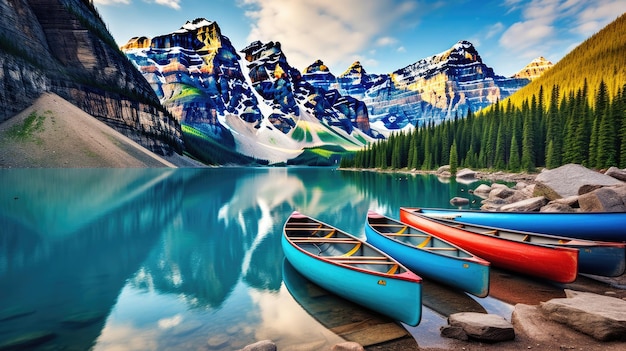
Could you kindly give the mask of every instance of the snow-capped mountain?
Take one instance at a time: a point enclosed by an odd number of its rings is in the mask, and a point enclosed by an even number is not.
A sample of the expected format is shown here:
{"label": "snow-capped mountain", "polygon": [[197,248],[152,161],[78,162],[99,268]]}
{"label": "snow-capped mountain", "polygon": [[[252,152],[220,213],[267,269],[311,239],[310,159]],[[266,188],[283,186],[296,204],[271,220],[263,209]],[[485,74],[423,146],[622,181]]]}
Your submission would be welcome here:
{"label": "snow-capped mountain", "polygon": [[[385,75],[377,75],[367,74],[359,62],[355,62],[348,70],[336,78],[336,85],[325,83],[337,88],[342,94],[348,94],[361,100],[367,105],[371,124],[375,129],[391,131],[413,126],[419,126],[432,122],[437,123],[455,116],[464,117],[468,110],[477,111],[510,95],[531,81],[526,78],[506,78],[495,74],[493,69],[484,64],[475,47],[469,41],[459,41],[450,49],[438,54],[420,60],[415,63]],[[318,83],[313,80],[309,80],[313,85]]]}
{"label": "snow-capped mountain", "polygon": [[241,51],[245,57],[240,56],[216,23],[205,19],[197,19],[185,24],[177,31],[150,39],[145,37],[135,37],[120,48],[143,74],[156,92],[163,104],[182,123],[184,132],[215,140],[222,145],[245,155],[275,163],[284,162],[297,156],[306,148],[337,144],[345,149],[358,149],[380,134],[369,127],[369,120],[365,103],[325,87],[317,87],[304,80],[300,72],[289,65],[279,43],[268,43],[254,42]]}

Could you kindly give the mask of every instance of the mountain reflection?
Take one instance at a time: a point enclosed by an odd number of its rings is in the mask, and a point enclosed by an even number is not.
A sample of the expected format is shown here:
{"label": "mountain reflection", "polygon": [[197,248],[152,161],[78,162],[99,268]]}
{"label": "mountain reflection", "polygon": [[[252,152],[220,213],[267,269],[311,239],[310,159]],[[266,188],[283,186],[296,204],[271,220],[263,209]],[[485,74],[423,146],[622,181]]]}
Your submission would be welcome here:
{"label": "mountain reflection", "polygon": [[[286,327],[297,314],[275,311],[290,296],[283,284],[283,254],[280,242],[283,224],[292,211],[296,210],[362,237],[367,209],[373,209],[395,217],[399,206],[445,206],[464,184],[441,184],[433,177],[353,172],[311,168],[205,168],[201,169],[41,170],[0,170],[0,299],[0,345],[32,332],[44,331],[54,338],[43,347],[83,349],[115,347],[107,342],[123,342],[115,333],[126,332],[144,337],[154,349],[181,348],[178,343],[206,345],[206,335],[217,334],[228,341],[221,349],[239,349],[237,342],[253,342],[261,329],[264,337],[280,339],[284,333],[270,325],[277,314]],[[191,335],[204,340],[190,342]]]}

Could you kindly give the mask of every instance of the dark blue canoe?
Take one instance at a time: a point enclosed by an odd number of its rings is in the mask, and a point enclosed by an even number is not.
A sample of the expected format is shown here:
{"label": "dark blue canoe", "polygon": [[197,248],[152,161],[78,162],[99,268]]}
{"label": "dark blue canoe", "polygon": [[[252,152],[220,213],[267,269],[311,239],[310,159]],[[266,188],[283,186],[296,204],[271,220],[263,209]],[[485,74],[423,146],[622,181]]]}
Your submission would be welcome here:
{"label": "dark blue canoe", "polygon": [[468,210],[420,208],[422,215],[442,217],[465,223],[522,231],[562,236],[581,239],[614,242],[626,242],[626,212],[578,212],[574,213],[542,212],[499,212]]}

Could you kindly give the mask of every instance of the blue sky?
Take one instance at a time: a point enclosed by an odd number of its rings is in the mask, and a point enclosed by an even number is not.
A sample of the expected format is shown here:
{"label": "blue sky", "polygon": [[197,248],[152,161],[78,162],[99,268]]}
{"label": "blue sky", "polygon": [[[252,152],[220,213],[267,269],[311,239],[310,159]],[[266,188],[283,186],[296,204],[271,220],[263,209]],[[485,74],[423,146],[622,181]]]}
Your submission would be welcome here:
{"label": "blue sky", "polygon": [[501,75],[510,76],[539,55],[555,63],[576,46],[626,11],[626,0],[451,0],[447,1],[415,0],[93,0],[114,38],[120,46],[136,35],[152,37],[172,32],[180,28],[186,21],[201,17],[217,22],[225,36],[229,37],[236,49],[240,50],[255,40],[280,42],[290,64],[301,70],[319,58],[337,75],[345,71],[352,62],[359,60],[369,73],[389,73],[424,58],[446,50],[460,40],[468,40],[476,46],[484,62]]}

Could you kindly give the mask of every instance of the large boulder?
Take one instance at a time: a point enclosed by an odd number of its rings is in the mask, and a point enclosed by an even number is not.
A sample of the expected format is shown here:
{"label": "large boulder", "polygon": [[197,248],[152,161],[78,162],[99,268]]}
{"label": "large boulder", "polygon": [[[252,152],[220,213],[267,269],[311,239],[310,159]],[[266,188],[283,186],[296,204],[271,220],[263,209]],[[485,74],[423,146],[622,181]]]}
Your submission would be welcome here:
{"label": "large boulder", "polygon": [[616,167],[610,167],[605,173],[605,175],[607,175],[619,180],[622,181],[626,182],[626,170],[622,170]]}
{"label": "large boulder", "polygon": [[476,171],[466,168],[464,168],[456,173],[456,178],[459,179],[463,179],[468,180],[477,178],[476,177]]}
{"label": "large boulder", "polygon": [[585,185],[593,185],[608,186],[622,184],[619,180],[576,164],[568,164],[554,169],[541,172],[536,178],[536,184],[534,192],[534,196],[544,196],[550,200],[577,195],[579,194],[579,189]]}
{"label": "large boulder", "polygon": [[617,340],[626,340],[626,301],[621,299],[592,293],[582,292],[578,292],[565,289],[566,298],[562,298],[552,299],[546,302],[541,302],[541,309],[550,319],[567,325],[572,328],[602,341]]}
{"label": "large boulder", "polygon": [[468,338],[490,342],[494,342],[512,340],[515,338],[515,332],[512,325],[502,317],[498,315],[472,312],[463,312],[451,314],[448,319],[449,326],[441,329],[442,336],[451,336],[463,340],[463,331]]}
{"label": "large boulder", "polygon": [[532,211],[538,211],[548,202],[545,197],[539,196],[508,204],[500,207],[500,211],[506,211],[510,212],[517,211],[527,212]]}
{"label": "large boulder", "polygon": [[587,212],[626,212],[626,186],[621,186],[619,187],[604,187],[580,196],[579,195],[578,202],[581,210]]}

